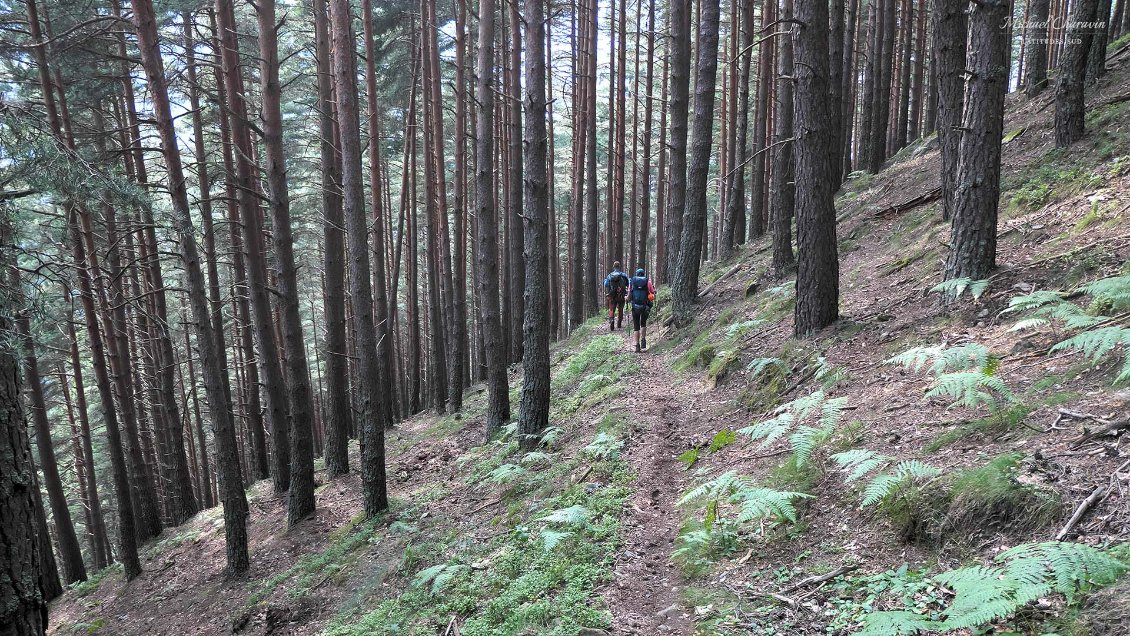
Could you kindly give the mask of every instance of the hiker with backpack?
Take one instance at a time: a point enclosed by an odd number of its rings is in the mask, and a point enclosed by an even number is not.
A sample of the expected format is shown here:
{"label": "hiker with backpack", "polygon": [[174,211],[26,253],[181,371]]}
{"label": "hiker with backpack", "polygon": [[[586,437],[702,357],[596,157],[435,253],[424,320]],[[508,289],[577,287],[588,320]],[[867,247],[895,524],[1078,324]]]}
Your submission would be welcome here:
{"label": "hiker with backpack", "polygon": [[630,300],[632,307],[632,315],[636,342],[635,349],[637,353],[647,348],[646,335],[647,321],[656,296],[656,291],[651,279],[647,277],[644,268],[639,268],[629,282],[629,290],[626,299]]}
{"label": "hiker with backpack", "polygon": [[614,331],[618,327],[622,328],[625,300],[629,283],[629,276],[622,271],[620,261],[615,261],[611,272],[604,278],[604,287],[607,295],[608,313],[610,331]]}

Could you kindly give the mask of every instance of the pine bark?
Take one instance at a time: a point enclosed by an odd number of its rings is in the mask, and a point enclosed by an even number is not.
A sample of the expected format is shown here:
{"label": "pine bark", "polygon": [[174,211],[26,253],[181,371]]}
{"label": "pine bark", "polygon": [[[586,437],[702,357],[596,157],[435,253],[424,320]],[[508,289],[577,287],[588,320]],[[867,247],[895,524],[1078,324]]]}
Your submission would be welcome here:
{"label": "pine bark", "polygon": [[672,283],[673,314],[677,325],[690,322],[693,302],[697,296],[707,216],[707,185],[713,133],[715,90],[717,76],[719,25],[719,0],[704,0],[697,46],[693,128],[687,179],[686,202],[678,257]]}
{"label": "pine bark", "polygon": [[[232,0],[215,0],[223,73],[236,171],[228,177],[233,180],[240,218],[250,311],[250,325],[253,329],[257,348],[256,362],[262,378],[272,442],[271,465],[272,486],[277,494],[290,488],[290,428],[288,420],[288,389],[279,360],[278,342],[273,328],[274,319],[269,296],[265,257],[264,232],[258,205],[253,150],[244,90],[234,9]],[[238,226],[232,225],[232,234],[236,233]]]}
{"label": "pine bark", "polygon": [[1030,99],[1035,97],[1047,87],[1048,81],[1047,73],[1048,67],[1048,41],[1049,33],[1048,24],[1050,8],[1050,0],[1031,0],[1028,9],[1028,20],[1024,27],[1024,34],[1027,41],[1024,64],[1024,88],[1026,96]]}
{"label": "pine bark", "polygon": [[1072,26],[1067,31],[1067,43],[1059,64],[1055,100],[1055,144],[1057,148],[1066,148],[1083,137],[1085,121],[1085,101],[1084,97],[1088,55],[1093,37],[1093,23],[1096,19],[1098,0],[1078,0],[1072,11],[1069,22]]}
{"label": "pine bark", "polygon": [[965,11],[967,4],[964,0],[933,0],[931,12],[934,20],[933,31],[933,55],[938,89],[937,122],[941,160],[941,180],[943,208],[943,219],[949,220],[953,213],[957,181],[959,144],[962,138],[962,115],[965,96],[965,81],[963,73],[966,67],[967,18]]}
{"label": "pine bark", "polygon": [[510,19],[510,38],[509,57],[510,85],[512,91],[504,105],[510,110],[508,123],[509,165],[507,186],[509,195],[507,248],[509,252],[510,275],[507,281],[510,306],[508,315],[510,340],[509,349],[511,363],[520,361],[523,356],[524,339],[523,330],[525,309],[524,292],[526,279],[531,277],[543,280],[549,268],[537,271],[519,268],[519,264],[523,262],[524,234],[522,218],[523,204],[523,98],[521,89],[522,45],[519,10],[519,0],[510,0],[508,4]]}
{"label": "pine bark", "polygon": [[643,165],[637,165],[637,174],[640,219],[637,233],[636,264],[646,269],[648,265],[648,247],[650,235],[650,216],[652,171],[651,166],[651,149],[653,129],[653,78],[655,47],[655,0],[648,0],[647,40],[644,120],[644,124],[640,158]]}
{"label": "pine bark", "polygon": [[[527,272],[546,272],[549,266],[548,243],[548,201],[545,79],[545,39],[544,0],[523,0],[523,15],[526,25],[526,57],[523,69],[527,84],[523,93],[525,162],[524,205],[526,259],[525,266]],[[521,449],[529,451],[536,447],[542,432],[548,424],[550,395],[549,327],[549,287],[540,276],[525,276],[526,311],[523,326],[523,334],[525,354],[523,358],[523,382],[518,429]]]}
{"label": "pine bark", "polygon": [[[24,378],[28,387],[32,417],[36,433],[36,446],[40,460],[39,464],[51,509],[61,564],[63,579],[66,584],[86,580],[86,572],[59,471],[50,425],[34,341],[31,334],[30,318],[25,313],[16,319],[17,326],[24,350]],[[18,278],[12,281],[16,285],[20,285]]]}
{"label": "pine bark", "polygon": [[669,177],[665,235],[666,271],[669,279],[674,280],[683,232],[683,216],[687,202],[687,143],[688,137],[691,43],[689,7],[691,0],[670,0],[669,11],[669,25],[671,40],[669,56],[670,72],[669,98],[670,102]]}
{"label": "pine bark", "polygon": [[381,405],[381,392],[369,262],[367,218],[364,201],[359,110],[356,82],[355,40],[348,0],[330,0],[334,79],[340,136],[344,214],[349,256],[349,285],[353,318],[355,323],[355,354],[357,358],[359,383],[356,388],[359,409],[357,413],[361,442],[361,473],[363,493],[363,513],[369,519],[389,507],[385,473],[384,422],[380,421]]}
{"label": "pine bark", "polygon": [[987,279],[995,266],[997,235],[997,217],[1000,188],[1000,165],[1005,97],[1008,80],[1007,52],[1009,43],[1006,32],[1000,28],[1008,14],[1009,4],[1007,0],[986,0],[971,9],[969,14],[968,107],[963,125],[954,198],[950,253],[945,266],[945,280],[968,278],[974,280]]}
{"label": "pine bark", "polygon": [[317,105],[319,116],[319,149],[322,166],[321,177],[321,196],[324,219],[323,291],[325,370],[324,424],[326,432],[324,453],[327,473],[331,479],[349,473],[348,440],[352,417],[349,396],[350,391],[346,337],[345,302],[345,247],[344,222],[341,195],[341,168],[335,148],[335,127],[328,7],[325,0],[313,0],[317,76]]}
{"label": "pine bark", "polygon": [[871,148],[868,165],[868,170],[873,173],[879,172],[887,158],[887,144],[891,113],[894,60],[894,48],[896,27],[895,18],[896,0],[876,0],[879,4],[877,20],[878,28],[879,57],[876,70],[876,84],[873,104],[875,120],[871,132],[870,140]]}
{"label": "pine bark", "polygon": [[475,160],[475,183],[476,235],[475,256],[477,264],[476,283],[486,364],[488,399],[486,434],[488,439],[495,435],[510,416],[509,391],[499,301],[498,213],[495,205],[493,160],[494,156],[494,89],[492,85],[494,50],[495,0],[480,0],[478,39],[479,44],[476,81]]}
{"label": "pine bark", "polygon": [[835,145],[833,129],[836,124],[828,111],[838,110],[839,100],[827,100],[830,62],[827,33],[828,23],[827,4],[822,0],[797,0],[794,18],[798,21],[795,58],[796,89],[794,98],[796,139],[794,143],[795,155],[797,250],[797,301],[795,309],[794,334],[799,337],[808,336],[835,321],[838,317],[839,281],[834,193],[838,186],[832,174],[839,159],[827,149]]}
{"label": "pine bark", "polygon": [[166,168],[174,215],[174,222],[180,243],[182,264],[185,270],[196,330],[205,385],[212,411],[211,416],[216,445],[217,463],[224,507],[228,575],[242,575],[249,567],[246,526],[247,504],[240,474],[231,410],[222,386],[223,369],[219,365],[219,348],[212,329],[210,306],[196,241],[196,232],[192,223],[176,134],[171,112],[152,3],[148,0],[133,0],[132,4],[137,27],[142,62],[147,78]]}
{"label": "pine bark", "polygon": [[[6,633],[20,636],[45,635],[48,624],[48,603],[39,580],[42,552],[51,550],[50,544],[42,542],[38,527],[36,479],[21,397],[19,365],[17,351],[6,341],[0,349],[0,537],[4,558],[0,560],[0,595],[5,601],[0,607],[0,621]],[[12,290],[5,286],[0,299],[0,331],[10,333],[12,326],[9,317],[17,305]],[[10,219],[4,217],[0,222],[5,246],[10,244],[9,229]]]}
{"label": "pine bark", "polygon": [[[792,75],[794,71],[793,44],[789,35],[777,36],[776,83],[777,92],[775,101],[773,162],[770,189],[770,213],[772,228],[773,271],[778,278],[785,277],[795,269],[796,261],[792,246],[792,224],[795,202],[793,129],[794,125],[794,96]],[[793,0],[780,0],[778,17],[782,20],[793,20]]]}

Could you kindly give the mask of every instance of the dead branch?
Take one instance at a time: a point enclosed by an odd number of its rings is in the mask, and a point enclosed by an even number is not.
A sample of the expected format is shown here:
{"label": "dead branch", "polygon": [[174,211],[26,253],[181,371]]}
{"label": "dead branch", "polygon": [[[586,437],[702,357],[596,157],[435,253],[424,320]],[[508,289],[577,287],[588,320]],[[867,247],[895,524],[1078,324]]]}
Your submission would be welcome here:
{"label": "dead branch", "polygon": [[828,581],[858,569],[859,565],[846,565],[826,574],[815,576],[809,576],[789,586],[781,591],[782,594],[786,594],[799,589],[799,588]]}
{"label": "dead branch", "polygon": [[716,286],[732,274],[740,269],[744,263],[739,262],[720,276],[720,277],[711,283],[698,294],[698,298],[704,297]]}
{"label": "dead branch", "polygon": [[1108,490],[1108,486],[1104,485],[1096,488],[1077,508],[1068,522],[1056,535],[1055,540],[1062,541],[1076,526],[1089,509],[1104,497]]}
{"label": "dead branch", "polygon": [[893,205],[887,208],[878,211],[873,214],[874,218],[879,219],[891,218],[905,212],[927,204],[942,198],[942,190],[940,186],[929,191]]}

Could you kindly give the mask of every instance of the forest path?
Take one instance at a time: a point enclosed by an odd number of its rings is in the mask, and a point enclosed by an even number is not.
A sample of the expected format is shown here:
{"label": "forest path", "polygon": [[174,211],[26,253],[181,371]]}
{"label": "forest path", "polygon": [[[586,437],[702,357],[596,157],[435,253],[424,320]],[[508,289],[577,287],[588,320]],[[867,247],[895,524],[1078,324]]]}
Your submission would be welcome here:
{"label": "forest path", "polygon": [[[641,369],[632,379],[631,387],[623,399],[632,423],[632,437],[627,440],[625,456],[636,475],[636,491],[629,500],[623,520],[624,544],[614,567],[614,582],[603,592],[613,615],[613,631],[617,634],[690,634],[694,626],[689,616],[685,616],[681,595],[683,576],[671,559],[681,522],[676,504],[691,478],[676,457],[692,446],[701,435],[703,421],[713,412],[706,386],[699,378],[685,377],[672,372],[668,355],[646,351],[638,354]],[[625,328],[625,349],[634,352],[634,339],[630,330]],[[653,346],[663,339],[662,329],[648,344]]]}

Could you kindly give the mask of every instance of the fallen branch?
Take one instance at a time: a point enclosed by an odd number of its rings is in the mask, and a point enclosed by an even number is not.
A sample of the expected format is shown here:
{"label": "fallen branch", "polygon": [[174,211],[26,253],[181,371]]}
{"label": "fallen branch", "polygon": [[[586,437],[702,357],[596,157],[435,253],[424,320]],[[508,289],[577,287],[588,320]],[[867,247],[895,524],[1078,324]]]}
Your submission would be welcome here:
{"label": "fallen branch", "polygon": [[729,276],[741,268],[744,263],[739,262],[720,276],[720,277],[698,293],[698,298],[701,298],[705,296],[717,285]]}
{"label": "fallen branch", "polygon": [[1068,522],[1056,535],[1055,540],[1062,541],[1078,524],[1087,511],[1094,506],[1097,502],[1101,500],[1108,490],[1108,486],[1100,486],[1095,489],[1077,508]]}
{"label": "fallen branch", "polygon": [[942,189],[939,187],[896,204],[884,209],[878,211],[873,214],[874,218],[880,219],[893,217],[907,211],[935,201],[942,197]]}
{"label": "fallen branch", "polygon": [[469,512],[468,515],[472,515],[484,509],[493,505],[500,503],[501,498],[489,501],[477,507]]}
{"label": "fallen branch", "polygon": [[1083,434],[1071,442],[1070,448],[1075,449],[1096,438],[1120,434],[1124,429],[1130,429],[1130,418],[1125,418],[1118,420],[1111,420],[1088,413],[1084,413],[1061,408],[1058,412],[1058,418],[1052,423],[1052,428],[1065,419],[1070,420],[1093,421],[1101,425],[1098,429],[1091,431],[1084,430]]}
{"label": "fallen branch", "polygon": [[849,565],[843,566],[831,572],[822,575],[814,576],[809,576],[786,588],[781,591],[783,595],[805,586],[822,583],[833,579],[858,569],[859,565]]}

